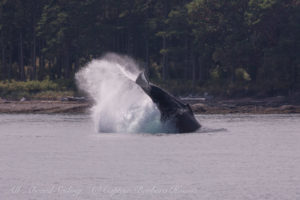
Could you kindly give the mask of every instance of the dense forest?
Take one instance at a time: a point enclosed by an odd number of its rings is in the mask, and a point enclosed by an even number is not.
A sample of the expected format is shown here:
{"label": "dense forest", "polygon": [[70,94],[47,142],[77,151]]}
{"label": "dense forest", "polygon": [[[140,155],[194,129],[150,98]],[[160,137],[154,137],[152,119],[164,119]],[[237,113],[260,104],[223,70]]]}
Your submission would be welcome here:
{"label": "dense forest", "polygon": [[215,94],[232,96],[243,95],[292,95],[299,92],[300,82],[300,0],[166,0],[162,1],[150,0],[0,0],[0,77],[1,81],[58,80],[73,80],[77,70],[93,58],[97,58],[107,52],[114,52],[131,56],[139,61],[149,73],[151,79],[162,84],[171,85],[187,91],[208,91]]}

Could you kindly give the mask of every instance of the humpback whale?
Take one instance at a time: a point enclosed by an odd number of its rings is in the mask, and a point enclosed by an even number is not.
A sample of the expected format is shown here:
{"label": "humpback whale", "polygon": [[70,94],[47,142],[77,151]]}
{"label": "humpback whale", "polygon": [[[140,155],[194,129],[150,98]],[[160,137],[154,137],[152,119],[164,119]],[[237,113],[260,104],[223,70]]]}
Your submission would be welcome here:
{"label": "humpback whale", "polygon": [[157,106],[161,114],[161,120],[163,123],[170,122],[174,124],[179,133],[193,132],[200,128],[201,126],[198,121],[197,121],[189,104],[186,104],[166,91],[155,85],[149,82],[146,77],[144,72],[141,72],[136,80],[136,82],[143,90],[152,100]]}

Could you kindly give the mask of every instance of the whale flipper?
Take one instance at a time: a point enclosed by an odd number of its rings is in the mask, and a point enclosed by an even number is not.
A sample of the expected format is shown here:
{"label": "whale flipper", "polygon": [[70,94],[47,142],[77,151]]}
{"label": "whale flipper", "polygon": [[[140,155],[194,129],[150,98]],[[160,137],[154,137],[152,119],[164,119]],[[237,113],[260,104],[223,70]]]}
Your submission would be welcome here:
{"label": "whale flipper", "polygon": [[159,87],[149,82],[147,78],[143,72],[141,72],[136,80],[136,82],[152,100],[157,106],[160,111],[161,115],[161,121],[163,122],[170,121],[174,122],[177,129],[180,133],[188,132],[192,132],[200,128],[201,126],[194,116],[193,112],[189,105],[190,104],[185,104],[180,100]]}

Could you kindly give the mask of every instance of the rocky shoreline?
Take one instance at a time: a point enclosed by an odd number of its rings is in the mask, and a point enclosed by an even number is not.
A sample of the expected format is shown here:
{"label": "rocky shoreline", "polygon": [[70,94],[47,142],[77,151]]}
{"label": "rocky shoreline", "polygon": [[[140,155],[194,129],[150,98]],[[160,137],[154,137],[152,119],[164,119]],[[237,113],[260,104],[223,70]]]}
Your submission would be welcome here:
{"label": "rocky shoreline", "polygon": [[[279,114],[300,113],[300,104],[296,101],[289,101],[282,97],[276,97],[274,98],[257,99],[245,98],[241,99],[217,100],[209,100],[202,98],[196,98],[184,99],[185,102],[189,103],[196,114],[221,114],[238,113],[261,114]],[[35,100],[13,101],[4,100],[0,99],[0,113],[38,113],[42,114],[65,113],[88,113],[91,106],[92,106],[92,102],[78,99],[64,99],[60,101],[46,100]]]}
{"label": "rocky shoreline", "polygon": [[28,101],[0,101],[0,113],[38,113],[43,114],[64,113],[83,113],[88,112],[88,108],[92,105],[90,104],[92,103],[86,102],[54,101],[45,101],[35,100],[32,100]]}
{"label": "rocky shoreline", "polygon": [[238,113],[261,114],[283,114],[300,113],[300,106],[298,101],[294,99],[289,99],[285,97],[268,97],[270,98],[257,99],[251,98],[229,99],[224,99],[207,101],[197,102],[189,102],[191,106],[195,113],[214,114],[221,114]]}
{"label": "rocky shoreline", "polygon": [[239,113],[260,114],[285,114],[300,113],[300,106],[295,105],[291,105],[271,106],[267,106],[247,105],[242,106],[232,105],[217,105],[219,104],[213,105],[200,104],[202,103],[198,104],[191,105],[191,106],[195,113],[200,114],[224,114]]}

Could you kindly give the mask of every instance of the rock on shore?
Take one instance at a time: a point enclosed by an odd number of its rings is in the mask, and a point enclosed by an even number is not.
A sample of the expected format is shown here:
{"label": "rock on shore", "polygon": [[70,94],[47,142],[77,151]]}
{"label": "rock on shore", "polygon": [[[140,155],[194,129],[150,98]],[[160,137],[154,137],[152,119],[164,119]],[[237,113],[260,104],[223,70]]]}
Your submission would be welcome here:
{"label": "rock on shore", "polygon": [[[193,102],[189,101],[191,107],[196,114],[219,114],[240,113],[263,114],[269,114],[300,113],[300,105],[296,103],[292,104],[290,102],[277,99],[265,99],[261,100],[251,99],[246,99],[228,100],[212,101],[198,100]],[[56,101],[29,100],[19,101],[9,101],[0,99],[0,113],[44,113],[48,114],[53,113],[84,113],[88,112],[90,107],[92,106],[92,102],[88,101],[72,101],[68,100]]]}
{"label": "rock on shore", "polygon": [[86,102],[77,102],[71,101],[73,102],[63,101],[40,101],[36,100],[28,101],[6,101],[2,100],[1,102],[0,100],[0,113],[44,113],[48,114],[53,113],[82,113],[87,112],[91,104]]}
{"label": "rock on shore", "polygon": [[223,100],[216,101],[210,102],[205,102],[190,104],[195,113],[212,114],[217,114],[240,113],[263,114],[275,114],[296,113],[300,113],[300,105],[296,103],[290,104],[292,103],[282,98],[269,98],[257,100],[258,99],[243,98],[245,99]]}

